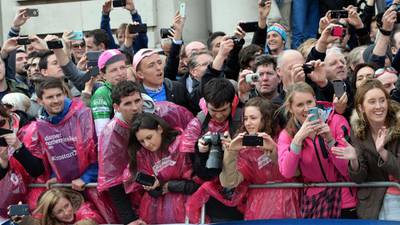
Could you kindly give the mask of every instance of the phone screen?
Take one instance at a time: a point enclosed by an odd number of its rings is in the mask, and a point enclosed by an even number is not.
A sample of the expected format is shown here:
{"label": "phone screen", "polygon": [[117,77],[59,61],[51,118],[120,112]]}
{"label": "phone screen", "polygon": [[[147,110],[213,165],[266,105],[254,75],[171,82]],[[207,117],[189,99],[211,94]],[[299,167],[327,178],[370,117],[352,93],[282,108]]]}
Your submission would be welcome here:
{"label": "phone screen", "polygon": [[182,2],[183,3],[180,3],[179,9],[179,13],[181,17],[185,17],[186,15],[185,16],[186,8],[186,3]]}

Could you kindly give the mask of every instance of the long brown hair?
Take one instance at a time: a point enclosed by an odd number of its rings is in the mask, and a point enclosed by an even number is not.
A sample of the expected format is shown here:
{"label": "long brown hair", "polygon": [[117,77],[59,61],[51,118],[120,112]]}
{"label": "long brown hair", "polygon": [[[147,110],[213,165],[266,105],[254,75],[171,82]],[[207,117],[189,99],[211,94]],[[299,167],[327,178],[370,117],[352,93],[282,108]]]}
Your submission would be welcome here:
{"label": "long brown hair", "polygon": [[296,122],[294,116],[289,110],[293,101],[294,94],[298,92],[305,93],[309,93],[313,96],[315,96],[315,92],[311,86],[304,82],[298,82],[288,87],[284,103],[281,107],[280,110],[284,110],[285,118],[289,119],[285,128],[288,133],[293,137],[297,132],[299,128],[297,127]]}
{"label": "long brown hair", "polygon": [[161,127],[163,131],[162,134],[162,139],[160,149],[160,151],[167,151],[168,146],[174,141],[176,137],[180,132],[174,129],[165,121],[160,117],[151,113],[143,113],[138,115],[134,121],[131,128],[129,144],[128,148],[128,152],[130,157],[130,164],[129,166],[132,173],[136,173],[136,169],[137,165],[136,156],[137,152],[143,147],[139,142],[136,137],[136,133],[141,129],[146,129],[155,130]]}
{"label": "long brown hair", "polygon": [[[379,81],[375,79],[367,79],[357,89],[355,97],[355,107],[357,114],[360,119],[360,123],[357,128],[353,126],[353,129],[357,129],[355,133],[360,139],[365,139],[367,131],[370,127],[370,123],[369,125],[368,119],[364,113],[360,111],[360,108],[364,102],[366,93],[371,90],[376,88],[380,90],[384,93],[387,103],[388,107],[387,114],[385,120],[385,124],[388,128],[392,127],[397,126],[399,122],[396,117],[396,111],[394,108],[389,95],[385,90],[383,84]],[[395,128],[395,135],[400,136],[400,130]]]}
{"label": "long brown hair", "polygon": [[[275,111],[277,107],[271,103],[271,101],[264,98],[258,97],[254,97],[256,98],[252,98],[246,102],[243,112],[244,113],[247,107],[257,107],[261,114],[261,123],[259,128],[259,132],[264,132],[268,134],[273,138],[275,138],[279,129],[278,123],[275,121],[273,121],[273,116]],[[242,126],[238,130],[237,134],[246,131],[245,127],[243,122]]]}

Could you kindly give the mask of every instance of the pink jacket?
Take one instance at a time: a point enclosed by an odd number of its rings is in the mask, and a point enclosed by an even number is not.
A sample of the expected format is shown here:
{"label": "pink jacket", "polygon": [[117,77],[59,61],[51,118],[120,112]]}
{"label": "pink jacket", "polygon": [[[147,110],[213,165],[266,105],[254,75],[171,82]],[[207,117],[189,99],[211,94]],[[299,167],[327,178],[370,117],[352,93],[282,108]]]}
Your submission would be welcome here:
{"label": "pink jacket", "polygon": [[[303,142],[303,147],[300,153],[298,154],[291,150],[290,147],[293,137],[292,138],[285,129],[279,134],[278,145],[278,156],[279,168],[282,175],[288,178],[294,177],[299,168],[305,183],[316,182],[340,182],[349,181],[349,177],[347,167],[349,161],[336,158],[331,152],[327,143],[323,143],[328,151],[328,157],[324,158],[321,150],[321,146],[317,138],[316,139],[306,138]],[[332,113],[328,117],[326,122],[329,126],[333,137],[336,141],[338,146],[345,146],[342,140],[345,136],[349,136],[349,133],[345,134],[345,129],[348,133],[350,131],[349,124],[343,116]],[[347,188],[342,188],[342,208],[351,208],[356,206],[356,192]],[[311,188],[307,190],[307,195],[313,195],[318,193],[324,189],[322,188]],[[319,159],[322,166],[322,171],[320,166]]]}

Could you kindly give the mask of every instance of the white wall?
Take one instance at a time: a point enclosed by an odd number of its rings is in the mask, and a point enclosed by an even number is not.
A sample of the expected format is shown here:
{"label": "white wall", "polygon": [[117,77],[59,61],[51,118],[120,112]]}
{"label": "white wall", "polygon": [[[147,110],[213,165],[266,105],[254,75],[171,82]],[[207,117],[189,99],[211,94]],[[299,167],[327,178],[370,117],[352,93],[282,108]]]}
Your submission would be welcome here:
{"label": "white wall", "polygon": [[[223,31],[230,35],[233,34],[236,24],[240,21],[257,21],[257,0],[134,0],[137,9],[142,17],[143,22],[149,26],[149,46],[154,47],[159,41],[159,28],[168,27],[172,24],[173,18],[181,1],[185,1],[187,18],[183,35],[186,42],[194,40],[206,41],[209,33],[216,31]],[[29,7],[38,8],[40,16],[29,20],[22,30],[22,34],[30,34],[61,33],[66,30],[92,30],[100,27],[101,8],[104,0],[63,1],[55,3],[52,1],[34,1],[0,0],[0,33],[1,31],[0,42],[5,39],[19,4],[22,2]],[[130,21],[130,16],[128,12],[120,7],[111,11],[111,28],[116,29],[121,23]],[[277,11],[274,7],[270,16],[275,17]],[[248,41],[252,37],[249,34]]]}

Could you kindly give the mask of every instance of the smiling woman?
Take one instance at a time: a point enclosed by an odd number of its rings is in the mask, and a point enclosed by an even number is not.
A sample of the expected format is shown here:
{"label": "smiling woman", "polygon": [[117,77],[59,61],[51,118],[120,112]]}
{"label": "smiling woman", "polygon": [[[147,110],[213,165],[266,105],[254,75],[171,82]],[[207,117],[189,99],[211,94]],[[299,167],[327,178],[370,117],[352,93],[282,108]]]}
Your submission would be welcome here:
{"label": "smiling woman", "polygon": [[57,225],[72,224],[81,220],[92,219],[96,220],[99,222],[104,222],[100,215],[96,215],[91,209],[92,205],[84,202],[83,196],[77,192],[69,189],[62,189],[54,188],[47,191],[42,194],[38,201],[38,205],[32,215],[34,221],[29,220],[28,224],[32,224],[33,221],[34,224],[47,225]]}
{"label": "smiling woman", "polygon": [[[400,178],[400,165],[398,157],[400,153],[400,119],[399,106],[390,100],[389,96],[384,87],[378,80],[366,80],[357,90],[355,104],[356,109],[353,113],[351,121],[352,127],[352,145],[348,144],[345,147],[333,148],[334,153],[340,158],[350,160],[349,173],[352,180],[358,183],[372,181],[391,181],[398,182]],[[371,219],[392,220],[400,221],[400,192],[394,187],[376,189],[362,188],[358,189],[358,194],[359,204],[357,210],[359,217],[363,219]]]}

